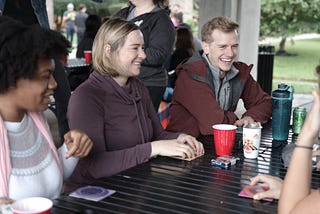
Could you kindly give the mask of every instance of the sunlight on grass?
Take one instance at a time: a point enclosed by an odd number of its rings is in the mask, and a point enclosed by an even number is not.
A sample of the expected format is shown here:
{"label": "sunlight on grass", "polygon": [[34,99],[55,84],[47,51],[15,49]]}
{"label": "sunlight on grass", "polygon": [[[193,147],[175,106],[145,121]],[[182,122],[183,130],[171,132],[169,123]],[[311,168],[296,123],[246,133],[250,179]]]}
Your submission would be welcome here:
{"label": "sunlight on grass", "polygon": [[275,56],[274,67],[274,78],[288,79],[305,80],[316,80],[315,67],[319,64],[320,56],[319,50],[320,46],[320,39],[296,40],[293,45],[289,40],[286,46],[286,51],[293,54],[297,54],[297,56]]}
{"label": "sunlight on grass", "polygon": [[277,81],[273,81],[272,85],[272,89],[274,90],[278,88],[278,84],[282,83],[286,83],[288,85],[293,85],[295,89],[295,93],[302,94],[311,94],[312,91],[317,90],[317,83],[311,83],[307,84],[300,82],[293,82],[289,80],[284,81],[280,81],[276,80]]}
{"label": "sunlight on grass", "polygon": [[[281,82],[285,82],[287,84],[293,84],[295,88],[296,93],[308,94],[309,93],[317,88],[317,77],[315,73],[315,67],[320,64],[320,38],[316,38],[316,39],[296,40],[292,43],[289,39],[286,43],[286,51],[292,54],[296,54],[296,56],[275,56],[274,60],[273,77],[273,90],[277,88],[277,84]],[[270,44],[275,46],[277,52],[278,48],[278,43]]]}

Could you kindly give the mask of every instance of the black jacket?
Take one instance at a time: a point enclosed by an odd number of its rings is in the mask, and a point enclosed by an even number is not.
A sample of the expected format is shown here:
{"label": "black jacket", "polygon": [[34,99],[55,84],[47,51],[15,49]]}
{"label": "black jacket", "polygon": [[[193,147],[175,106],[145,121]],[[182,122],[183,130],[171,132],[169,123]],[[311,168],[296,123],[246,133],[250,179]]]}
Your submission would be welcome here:
{"label": "black jacket", "polygon": [[[130,20],[139,26],[142,32],[144,37],[146,58],[142,64],[140,75],[139,77],[146,86],[167,86],[167,73],[164,67],[164,62],[165,64],[167,57],[171,55],[173,48],[175,37],[175,32],[173,24],[171,20],[167,11],[158,7],[157,7],[149,13],[145,13]],[[115,17],[120,17],[126,19],[135,6],[131,6],[121,10],[113,16]]]}

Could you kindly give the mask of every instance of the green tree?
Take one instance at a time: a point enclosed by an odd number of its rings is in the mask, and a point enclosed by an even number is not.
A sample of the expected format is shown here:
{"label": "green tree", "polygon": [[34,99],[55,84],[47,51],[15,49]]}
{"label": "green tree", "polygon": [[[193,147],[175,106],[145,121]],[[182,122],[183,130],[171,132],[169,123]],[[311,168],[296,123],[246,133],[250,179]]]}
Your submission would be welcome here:
{"label": "green tree", "polygon": [[320,28],[320,0],[261,0],[261,10],[260,33],[260,37],[263,38],[267,36],[277,36],[282,38],[279,44],[279,51],[276,53],[279,55],[291,55],[285,51],[285,46],[287,37],[297,34],[314,32],[318,33]]}

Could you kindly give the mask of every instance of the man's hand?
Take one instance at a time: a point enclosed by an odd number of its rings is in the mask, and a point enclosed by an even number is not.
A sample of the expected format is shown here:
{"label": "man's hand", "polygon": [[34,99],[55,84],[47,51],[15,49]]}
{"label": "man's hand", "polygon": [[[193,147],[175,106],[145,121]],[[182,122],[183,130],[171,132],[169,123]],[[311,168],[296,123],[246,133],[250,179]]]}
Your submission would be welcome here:
{"label": "man's hand", "polygon": [[253,118],[249,116],[246,116],[242,118],[243,119],[237,120],[234,124],[234,125],[239,126],[246,126],[250,124],[254,124],[256,123]]}

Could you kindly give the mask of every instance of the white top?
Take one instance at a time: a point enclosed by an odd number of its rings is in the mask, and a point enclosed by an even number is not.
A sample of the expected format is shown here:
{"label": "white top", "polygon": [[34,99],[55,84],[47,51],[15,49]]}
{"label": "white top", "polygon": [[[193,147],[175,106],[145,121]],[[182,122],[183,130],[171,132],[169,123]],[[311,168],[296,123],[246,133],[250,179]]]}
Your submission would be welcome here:
{"label": "white top", "polygon": [[[32,197],[39,196],[53,199],[59,196],[62,190],[63,180],[61,173],[48,144],[31,118],[26,114],[21,122],[4,122],[5,125],[8,131],[8,137],[10,149],[10,156],[12,168],[9,183],[9,198],[16,200],[27,197]],[[64,179],[70,176],[74,169],[78,161],[78,158],[73,158],[65,159],[67,148],[64,143],[58,150],[59,158],[63,167],[64,175]]]}

